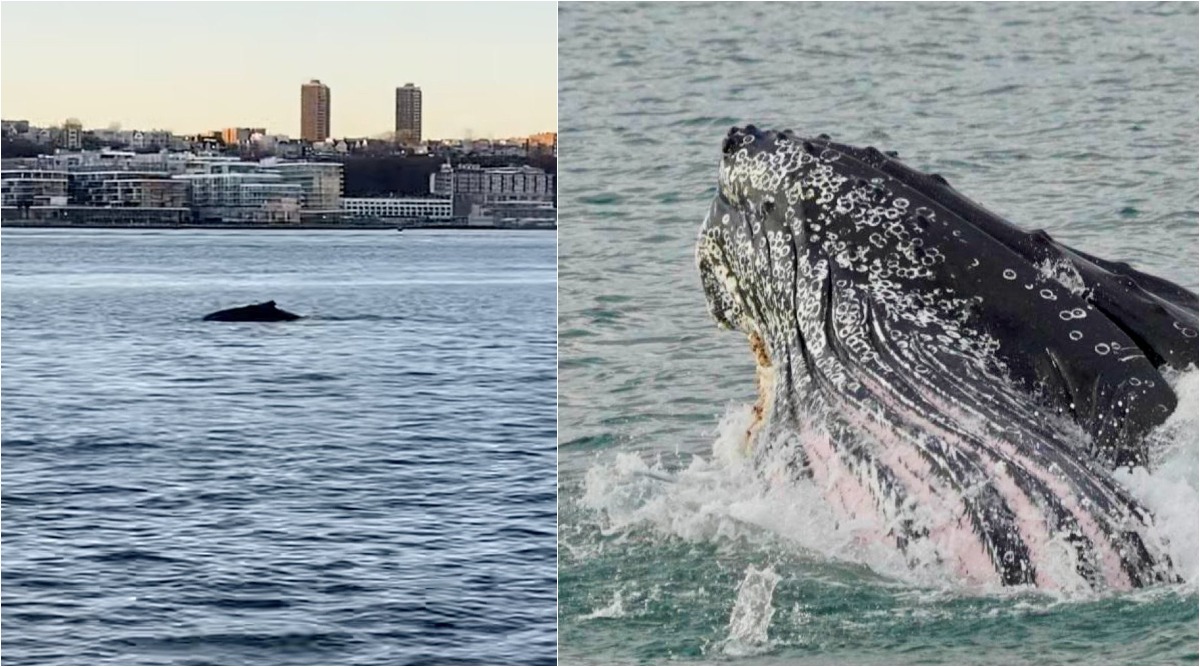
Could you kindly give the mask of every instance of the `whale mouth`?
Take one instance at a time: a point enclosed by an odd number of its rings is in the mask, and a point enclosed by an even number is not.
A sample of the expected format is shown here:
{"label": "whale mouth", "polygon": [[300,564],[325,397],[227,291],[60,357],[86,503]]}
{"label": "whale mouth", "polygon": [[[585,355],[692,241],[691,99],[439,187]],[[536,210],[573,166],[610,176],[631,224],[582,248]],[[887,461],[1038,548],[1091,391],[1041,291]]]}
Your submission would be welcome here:
{"label": "whale mouth", "polygon": [[[1127,587],[1177,579],[1149,514],[1110,475],[1112,467],[1144,464],[1148,457],[1145,435],[1173,411],[1176,399],[1159,368],[1195,365],[1196,296],[1171,283],[1063,246],[1042,232],[1027,233],[958,194],[941,176],[919,173],[880,151],[749,127],[732,129],[723,142],[717,193],[699,233],[696,258],[709,310],[719,325],[747,333],[758,365],[759,400],[746,444],[763,469],[786,469],[824,485],[831,503],[849,514],[872,513],[900,551],[930,550],[973,580],[1047,587]],[[1047,566],[1060,551],[1074,566],[1064,573]]]}
{"label": "whale mouth", "polygon": [[725,248],[716,242],[718,236],[712,233],[713,229],[744,224],[741,214],[726,200],[721,193],[714,200],[702,227],[696,250],[696,261],[700,273],[702,286],[706,296],[710,314],[723,328],[738,329],[749,326],[750,322],[745,317],[744,297],[736,278],[730,269],[731,259]]}

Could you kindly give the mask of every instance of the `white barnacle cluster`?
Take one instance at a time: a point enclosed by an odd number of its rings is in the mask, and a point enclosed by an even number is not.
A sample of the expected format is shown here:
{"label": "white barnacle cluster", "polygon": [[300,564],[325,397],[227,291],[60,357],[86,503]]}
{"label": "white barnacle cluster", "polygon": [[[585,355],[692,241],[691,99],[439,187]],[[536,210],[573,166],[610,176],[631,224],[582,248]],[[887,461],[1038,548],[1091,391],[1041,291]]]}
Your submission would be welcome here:
{"label": "white barnacle cluster", "polygon": [[1052,280],[1066,289],[1072,294],[1090,301],[1092,296],[1077,268],[1068,260],[1064,258],[1056,258],[1054,259],[1045,259],[1034,265],[1040,277],[1046,280]]}
{"label": "white barnacle cluster", "polygon": [[810,170],[807,178],[805,191],[808,198],[819,206],[824,207],[835,201],[836,194],[849,179],[838,173],[831,164],[819,162]]}
{"label": "white barnacle cluster", "polygon": [[714,224],[710,217],[706,219],[697,242],[696,261],[701,270],[701,278],[710,313],[718,322],[736,328],[743,328],[746,323],[744,310],[736,295],[740,292],[737,279],[722,259],[721,247],[727,242],[725,228],[729,221],[729,215],[724,215],[721,224]]}
{"label": "white barnacle cluster", "polygon": [[803,163],[809,162],[813,159],[794,143],[786,140],[777,141],[776,150],[755,152],[752,156],[748,149],[743,147],[723,161],[720,179],[720,185],[724,191],[737,199],[736,203],[740,203],[753,193],[759,195],[778,192],[789,174],[799,169]]}
{"label": "white barnacle cluster", "polygon": [[[789,201],[802,200],[811,204],[804,210],[810,218],[801,220],[792,207],[787,210],[791,227],[803,226],[809,247],[821,261],[798,263],[812,285],[799,285],[796,318],[801,322],[832,318],[839,345],[859,363],[872,363],[878,356],[870,343],[867,310],[874,310],[889,321],[906,325],[893,329],[890,344],[899,349],[916,349],[922,345],[940,346],[985,365],[1001,344],[993,337],[967,329],[964,323],[979,300],[953,294],[953,290],[938,287],[931,280],[947,259],[940,249],[925,242],[923,226],[936,221],[937,212],[925,206],[914,207],[908,198],[896,196],[884,178],[853,179],[843,174],[836,163],[841,154],[828,149],[815,159],[801,162],[802,171],[789,187]],[[828,265],[837,270],[834,313],[818,313],[821,278],[811,268]],[[805,341],[822,340],[824,332],[814,329],[805,335]],[[861,278],[850,279],[848,275],[859,274]]]}
{"label": "white barnacle cluster", "polygon": [[[999,340],[968,327],[966,323],[979,298],[955,294],[932,280],[947,260],[943,252],[925,239],[924,226],[936,220],[936,212],[895,194],[885,178],[855,179],[839,163],[840,153],[828,148],[813,156],[801,143],[779,137],[770,151],[742,147],[723,161],[722,180],[725,196],[746,218],[744,223],[718,225],[731,274],[748,277],[739,300],[752,293],[753,304],[730,305],[727,310],[747,317],[745,325],[765,334],[771,349],[782,349],[799,336],[822,381],[844,390],[858,383],[844,361],[861,367],[879,363],[879,345],[899,351],[913,373],[930,367],[916,356],[929,356],[935,347],[973,362],[979,368],[994,367]],[[765,225],[764,201],[776,204],[770,214],[780,216],[779,227]]]}
{"label": "white barnacle cluster", "polygon": [[767,246],[770,256],[773,260],[770,268],[771,282],[776,285],[790,285],[794,279],[792,234],[784,230],[772,230],[767,232]]}

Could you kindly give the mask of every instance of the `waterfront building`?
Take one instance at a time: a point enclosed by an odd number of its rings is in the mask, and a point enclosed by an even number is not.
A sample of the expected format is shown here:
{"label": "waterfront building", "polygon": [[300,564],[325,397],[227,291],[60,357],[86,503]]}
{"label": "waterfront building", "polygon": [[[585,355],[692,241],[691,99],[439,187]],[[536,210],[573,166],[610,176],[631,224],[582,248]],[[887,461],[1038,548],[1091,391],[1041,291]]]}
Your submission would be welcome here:
{"label": "waterfront building", "polygon": [[343,165],[338,162],[291,162],[263,161],[264,168],[281,176],[284,182],[299,185],[303,193],[301,201],[302,207],[308,211],[331,211],[340,209],[343,189]]}
{"label": "waterfront building", "polygon": [[144,172],[123,170],[111,171],[88,171],[75,171],[70,174],[69,192],[71,204],[75,206],[105,208],[163,208],[186,209],[189,204],[189,194],[187,184],[174,180],[166,172]]}
{"label": "waterfront building", "polygon": [[68,173],[64,170],[52,170],[32,168],[8,169],[0,170],[0,201],[4,208],[27,208],[35,206],[65,205],[68,200]]}
{"label": "waterfront building", "polygon": [[3,161],[4,216],[23,222],[52,220],[67,224],[93,224],[172,225],[192,222],[247,223],[299,223],[302,215],[324,215],[334,220],[341,216],[342,164],[336,163],[283,162],[273,159],[250,163],[231,156],[184,153],[140,153],[107,149],[99,151],[67,152]]}
{"label": "waterfront building", "polygon": [[512,200],[492,202],[483,204],[472,203],[466,218],[468,226],[505,228],[554,229],[557,224],[557,210],[552,202],[536,200],[532,201],[523,201]]}
{"label": "waterfront building", "polygon": [[342,198],[342,208],[349,216],[394,219],[451,220],[453,213],[451,200],[447,198],[409,198],[392,197],[388,198]]}
{"label": "waterfront building", "polygon": [[476,203],[489,203],[499,201],[553,201],[556,196],[556,176],[531,166],[491,168],[485,169],[478,165],[464,164],[455,169],[448,163],[430,176],[430,190],[433,195],[464,197]]}
{"label": "waterfront building", "polygon": [[193,209],[199,222],[241,223],[255,224],[268,223],[298,223],[303,190],[299,184],[285,182],[281,175],[262,169],[257,163],[212,161],[204,165],[208,169],[201,171],[201,164],[193,164],[190,173],[177,175],[173,178],[188,185]]}
{"label": "waterfront building", "polygon": [[306,141],[314,143],[324,141],[331,136],[330,126],[331,97],[329,87],[314,78],[308,83],[302,85],[301,92],[301,138]]}
{"label": "waterfront building", "polygon": [[6,224],[28,224],[52,222],[56,224],[173,225],[189,222],[191,218],[186,185],[173,181],[166,173],[98,169],[93,167],[71,170],[19,169],[2,171],[3,215]]}
{"label": "waterfront building", "polygon": [[395,88],[395,139],[397,143],[407,146],[415,146],[421,143],[422,137],[422,90],[411,83],[407,83],[402,87]]}
{"label": "waterfront building", "polygon": [[491,223],[496,227],[519,228],[555,228],[557,221],[557,210],[551,202],[540,200],[529,201],[510,200],[493,202],[480,208],[479,213],[482,217],[490,219]]}

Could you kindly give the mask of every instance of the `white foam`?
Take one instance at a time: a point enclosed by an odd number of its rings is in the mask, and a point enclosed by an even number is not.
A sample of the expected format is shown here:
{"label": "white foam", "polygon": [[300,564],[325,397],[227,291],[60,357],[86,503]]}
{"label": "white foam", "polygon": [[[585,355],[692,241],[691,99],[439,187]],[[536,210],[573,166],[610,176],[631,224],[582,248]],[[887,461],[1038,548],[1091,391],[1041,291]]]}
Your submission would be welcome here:
{"label": "white foam", "polygon": [[[710,457],[695,456],[684,470],[671,471],[659,461],[624,452],[609,462],[597,464],[587,473],[582,505],[602,513],[605,533],[619,535],[639,527],[691,541],[733,545],[738,540],[769,547],[783,545],[791,551],[828,560],[860,564],[902,583],[935,590],[959,590],[968,584],[918,541],[904,555],[879,535],[878,527],[845,519],[832,509],[822,490],[810,481],[767,481],[742,450],[746,430],[753,418],[751,405],[730,406],[718,426]],[[1200,485],[1197,417],[1198,373],[1194,370],[1171,379],[1180,400],[1175,414],[1151,436],[1156,452],[1152,468],[1118,472],[1115,477],[1156,515],[1156,530],[1189,590],[1196,588],[1200,566]],[[1014,594],[1020,592],[995,585],[984,590],[971,585],[972,593]],[[1091,596],[1090,590],[1064,590],[1054,597],[1069,599]],[[1064,563],[1042,563],[1042,567],[1074,567],[1064,558]],[[930,508],[915,507],[916,516]]]}
{"label": "white foam", "polygon": [[1167,550],[1177,570],[1192,589],[1200,580],[1197,573],[1200,568],[1200,429],[1198,425],[1198,404],[1200,400],[1200,372],[1193,371],[1168,377],[1179,399],[1178,406],[1170,418],[1152,434],[1150,440],[1153,448],[1151,469],[1141,468],[1117,471],[1113,476],[1129,489],[1155,516],[1157,532],[1167,543]]}
{"label": "white foam", "polygon": [[783,541],[789,550],[828,559],[864,564],[881,573],[924,585],[943,586],[947,576],[939,567],[911,567],[920,559],[910,552],[908,560],[879,536],[869,520],[857,522],[837,516],[818,487],[810,481],[768,483],[741,451],[743,436],[752,419],[751,405],[730,406],[719,425],[710,457],[695,456],[688,467],[672,475],[659,461],[650,463],[636,454],[620,453],[609,463],[597,464],[587,473],[582,505],[602,513],[605,521],[602,531],[611,536],[642,526],[690,541],[728,543],[741,540],[773,547]]}

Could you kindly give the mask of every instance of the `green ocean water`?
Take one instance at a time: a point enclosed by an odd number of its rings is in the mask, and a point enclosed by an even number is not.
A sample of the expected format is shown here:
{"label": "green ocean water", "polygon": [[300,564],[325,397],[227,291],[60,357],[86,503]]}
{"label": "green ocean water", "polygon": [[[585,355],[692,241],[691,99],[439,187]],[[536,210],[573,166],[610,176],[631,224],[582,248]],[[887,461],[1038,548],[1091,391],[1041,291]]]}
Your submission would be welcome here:
{"label": "green ocean water", "polygon": [[1186,584],[1125,593],[1073,594],[966,589],[938,570],[909,571],[831,518],[817,493],[765,494],[731,446],[754,395],[753,361],[741,335],[719,331],[708,316],[693,261],[695,235],[715,189],[720,142],[730,125],[752,123],[897,151],[912,166],[941,173],[968,196],[1024,227],[1045,229],[1067,243],[1197,289],[1198,43],[1197,4],[593,4],[562,4],[560,10],[559,462],[560,664],[691,663],[752,664],[1194,664],[1198,663],[1196,373],[1175,379],[1182,398],[1160,466],[1122,477],[1156,513]]}

